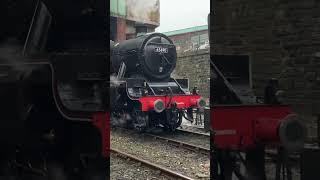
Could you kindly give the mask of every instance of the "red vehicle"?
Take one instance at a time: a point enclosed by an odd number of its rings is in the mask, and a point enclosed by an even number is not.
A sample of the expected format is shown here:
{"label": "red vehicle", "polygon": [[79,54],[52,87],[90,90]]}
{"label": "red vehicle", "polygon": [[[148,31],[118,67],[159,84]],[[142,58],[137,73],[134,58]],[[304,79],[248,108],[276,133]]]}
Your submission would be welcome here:
{"label": "red vehicle", "polygon": [[31,1],[27,0],[17,1],[9,1],[1,2],[0,10],[2,21],[0,33],[0,123],[0,178],[9,179],[82,179],[86,180],[97,179],[105,180],[108,176],[109,148],[109,98],[108,94],[109,68],[106,38],[107,1],[53,1],[49,0]]}

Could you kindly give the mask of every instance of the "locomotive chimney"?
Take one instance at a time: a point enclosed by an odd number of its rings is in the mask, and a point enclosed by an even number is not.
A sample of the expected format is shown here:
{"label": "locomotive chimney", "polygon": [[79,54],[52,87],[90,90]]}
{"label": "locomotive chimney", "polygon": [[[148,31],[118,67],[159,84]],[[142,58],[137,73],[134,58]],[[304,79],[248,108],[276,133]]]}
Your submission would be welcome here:
{"label": "locomotive chimney", "polygon": [[136,22],[135,26],[136,30],[136,37],[137,37],[147,34],[148,30],[148,28],[146,24],[142,23]]}

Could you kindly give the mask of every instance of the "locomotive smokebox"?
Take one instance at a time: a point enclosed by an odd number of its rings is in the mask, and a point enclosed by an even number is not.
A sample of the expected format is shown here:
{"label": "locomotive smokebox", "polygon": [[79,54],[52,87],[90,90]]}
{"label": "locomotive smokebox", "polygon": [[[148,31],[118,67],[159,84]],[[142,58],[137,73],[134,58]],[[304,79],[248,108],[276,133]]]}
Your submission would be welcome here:
{"label": "locomotive smokebox", "polygon": [[114,45],[112,49],[111,61],[112,71],[113,73],[117,73],[120,68],[124,64],[126,68],[125,77],[135,77],[137,76],[144,77],[149,80],[153,80],[164,81],[169,79],[171,74],[175,67],[177,58],[176,48],[172,41],[165,35],[160,33],[154,33],[150,34],[140,35],[139,37],[121,42]]}

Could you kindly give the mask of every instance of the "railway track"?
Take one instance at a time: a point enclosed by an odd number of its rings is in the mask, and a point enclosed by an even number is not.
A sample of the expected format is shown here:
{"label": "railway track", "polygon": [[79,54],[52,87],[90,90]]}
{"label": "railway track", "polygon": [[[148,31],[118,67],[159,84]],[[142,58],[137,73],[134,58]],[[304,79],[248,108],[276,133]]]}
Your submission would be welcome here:
{"label": "railway track", "polygon": [[115,131],[111,131],[111,152],[121,155],[126,158],[135,161],[155,170],[163,173],[171,177],[176,175],[175,179],[209,179],[210,174],[209,171],[209,159],[210,149],[188,143],[174,139],[147,133],[139,134],[133,131],[126,129],[117,129]]}
{"label": "railway track", "polygon": [[[205,153],[210,153],[210,149],[201,147],[188,143],[177,140],[164,137],[151,134],[146,134],[153,137],[156,139],[158,139],[166,141],[177,145],[184,146],[189,149],[192,150],[198,151],[198,150]],[[183,134],[187,134],[193,136],[200,136],[210,138],[210,135],[208,134],[197,132],[181,129],[176,129],[176,131]],[[277,151],[274,149],[266,149],[265,153],[268,158],[275,160],[277,157]],[[297,163],[298,162],[300,157],[296,154],[293,154],[288,157],[290,161]]]}
{"label": "railway track", "polygon": [[176,131],[171,133],[166,132],[162,133],[149,133],[149,134],[160,137],[174,140],[185,143],[194,145],[200,147],[202,147],[206,149],[210,149],[210,135],[208,134],[196,132],[191,131],[182,129],[176,129]]}
{"label": "railway track", "polygon": [[175,130],[178,132],[179,132],[187,134],[192,134],[200,136],[209,137],[210,137],[210,134],[203,133],[199,132],[189,131],[191,130],[181,129],[179,128]]}
{"label": "railway track", "polygon": [[[210,153],[210,148],[205,147],[197,145],[180,140],[173,138],[169,138],[165,136],[161,135],[154,134],[148,133],[144,133],[140,135],[142,135],[151,137],[157,140],[160,140],[173,145],[180,147],[197,152],[199,151],[200,152],[206,154]],[[210,138],[210,135],[203,133],[195,132],[187,130],[179,129],[176,130],[176,131],[182,134],[187,134],[191,136],[196,136],[201,137]],[[275,159],[277,156],[277,151],[274,149],[266,149],[265,153],[267,157],[268,157],[271,159]],[[300,157],[296,154],[294,154],[289,156],[289,159],[294,162],[298,162]],[[131,133],[135,133],[134,130],[125,129],[121,128],[118,128],[116,129],[125,130]],[[177,134],[172,134],[172,136],[176,135]],[[208,140],[208,146],[210,142]]]}
{"label": "railway track", "polygon": [[[163,141],[167,143],[190,150],[197,152],[199,151],[200,152],[206,154],[210,153],[210,149],[196,145],[190,143],[175,139],[149,133],[144,133],[141,135],[148,136],[154,139]],[[199,133],[186,130],[177,129],[178,132],[185,134],[193,135],[197,136],[210,137],[209,135],[203,133]],[[276,150],[272,149],[266,149],[265,153],[268,158],[270,158],[270,160],[272,160],[276,159],[277,155],[277,154]],[[297,155],[292,155],[288,158],[292,161],[296,162],[299,160],[299,156]],[[134,133],[134,131],[133,130],[123,129],[119,128],[122,130],[125,130],[131,132],[129,133]]]}
{"label": "railway track", "polygon": [[110,151],[110,152],[118,155],[122,158],[126,159],[127,160],[129,159],[137,162],[147,167],[155,170],[160,172],[161,173],[166,174],[166,175],[175,179],[186,180],[193,180],[193,178],[191,178],[181,174],[181,173],[174,171],[171,170],[162,166],[160,166],[156,164],[133,155],[120,151],[121,150],[111,148]]}
{"label": "railway track", "polygon": [[[182,140],[178,140],[169,138],[156,135],[152,134],[148,134],[146,133],[145,135],[152,137],[152,138],[161,140],[171,144],[174,145],[188,149],[194,151],[198,152],[198,151],[202,153],[207,154],[209,155],[210,151],[210,150],[211,149],[200,146],[196,145],[181,141]],[[209,140],[208,143],[210,143]]]}
{"label": "railway track", "polygon": [[[184,130],[180,130],[180,128],[177,132],[182,134],[182,136],[186,135],[187,133],[189,136],[193,136],[193,138],[205,138],[198,141],[204,140],[204,143],[202,143],[207,145],[206,148],[203,144],[202,146],[187,140],[185,140],[189,138],[184,138],[184,140],[177,138],[175,137],[179,134],[173,133],[175,134],[167,134],[161,133],[163,134],[142,133],[141,135],[150,137],[156,140],[160,140],[173,145],[190,150],[197,152],[200,152],[209,155],[210,151],[210,147],[209,149],[210,143],[210,135],[209,135],[202,133],[195,132]],[[135,131],[121,128],[116,128],[118,129],[132,133],[135,133]]]}
{"label": "railway track", "polygon": [[[165,142],[164,144],[172,145],[177,147],[180,149],[185,149],[189,151],[192,151],[196,153],[200,153],[208,156],[209,159],[210,149],[205,147],[186,142],[175,138],[173,137],[178,134],[182,135],[185,135],[196,138],[210,138],[210,136],[206,134],[200,133],[196,133],[188,131],[182,130],[178,130],[176,134],[170,134],[166,136],[164,135],[166,133],[156,133],[158,134],[146,133],[138,134],[138,133],[132,130],[117,128],[118,129],[123,132],[127,133],[131,136],[136,134],[140,137],[144,137],[150,139],[155,142]],[[123,156],[129,159],[131,159],[135,161],[158,171],[168,175],[168,174],[177,172],[179,172],[174,170],[170,170],[170,168],[166,168],[164,164],[160,165],[156,165],[159,163],[155,163],[151,161],[144,160],[143,158],[139,158],[139,156],[133,156],[133,158],[127,156],[132,154],[130,153],[125,152]],[[267,149],[266,152],[266,156],[267,160],[266,163],[274,163],[277,161],[275,161],[277,157],[277,153],[275,150],[271,149]],[[299,160],[299,156],[293,155],[289,156],[290,162],[291,162],[296,164]],[[195,177],[190,176],[186,176],[185,173],[176,173],[191,179]],[[146,162],[138,162],[140,160],[144,161]],[[123,153],[126,150],[122,150]],[[177,178],[180,179],[184,179],[182,178]],[[208,143],[209,145],[209,141],[207,141]],[[170,138],[168,137],[167,136],[170,136]],[[114,150],[117,151],[117,149]],[[160,169],[163,168],[163,170]]]}

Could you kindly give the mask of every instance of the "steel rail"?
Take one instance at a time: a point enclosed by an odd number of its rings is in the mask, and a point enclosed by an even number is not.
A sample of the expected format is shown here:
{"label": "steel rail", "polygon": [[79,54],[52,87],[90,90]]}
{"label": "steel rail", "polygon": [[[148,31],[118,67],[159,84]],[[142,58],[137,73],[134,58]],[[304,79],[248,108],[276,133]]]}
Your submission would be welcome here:
{"label": "steel rail", "polygon": [[169,138],[164,137],[151,134],[145,133],[144,134],[146,135],[155,138],[153,139],[157,139],[165,141],[172,144],[177,145],[181,147],[183,147],[189,150],[200,152],[206,154],[210,155],[210,149],[208,148],[203,147],[195,145],[181,141]]}
{"label": "steel rail", "polygon": [[176,131],[179,131],[185,133],[191,134],[198,135],[206,137],[210,137],[210,134],[207,134],[198,132],[194,132],[189,130],[181,129],[176,129]]}
{"label": "steel rail", "polygon": [[177,179],[186,180],[193,180],[193,178],[188,177],[179,173],[166,168],[151,162],[147,161],[135,156],[121,151],[114,148],[110,148],[110,152],[118,154],[123,157],[128,158],[135,161],[145,165],[146,166],[153,169],[158,170],[169,176]]}
{"label": "steel rail", "polygon": [[[203,147],[195,145],[185,142],[173,139],[160,136],[148,133],[141,133],[141,135],[143,135],[148,136],[152,138],[161,140],[172,144],[177,146],[182,147],[189,150],[197,152],[200,152],[204,154],[209,155],[210,153],[210,149],[208,148]],[[126,130],[126,133],[134,133],[134,131],[132,130],[121,128],[117,128],[115,129]],[[203,135],[202,133],[201,135]],[[208,143],[210,143],[209,141]]]}

